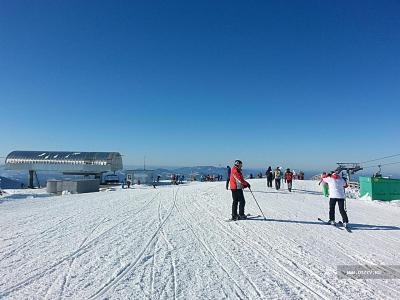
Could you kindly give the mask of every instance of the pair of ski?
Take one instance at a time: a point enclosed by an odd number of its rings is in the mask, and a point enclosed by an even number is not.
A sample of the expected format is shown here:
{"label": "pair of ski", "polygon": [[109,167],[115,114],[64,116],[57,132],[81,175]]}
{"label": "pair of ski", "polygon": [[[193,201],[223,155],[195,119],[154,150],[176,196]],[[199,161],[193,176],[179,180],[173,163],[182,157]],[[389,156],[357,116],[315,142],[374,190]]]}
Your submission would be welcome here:
{"label": "pair of ski", "polygon": [[331,225],[341,230],[345,229],[346,231],[350,233],[352,232],[348,225],[346,226],[348,227],[344,227],[342,222],[340,221],[336,223],[336,222],[332,224],[320,218],[317,219],[325,225]]}
{"label": "pair of ski", "polygon": [[249,220],[256,220],[260,218],[261,217],[263,216],[259,215],[256,215],[246,214],[246,219],[229,219],[224,221],[229,222],[244,221]]}

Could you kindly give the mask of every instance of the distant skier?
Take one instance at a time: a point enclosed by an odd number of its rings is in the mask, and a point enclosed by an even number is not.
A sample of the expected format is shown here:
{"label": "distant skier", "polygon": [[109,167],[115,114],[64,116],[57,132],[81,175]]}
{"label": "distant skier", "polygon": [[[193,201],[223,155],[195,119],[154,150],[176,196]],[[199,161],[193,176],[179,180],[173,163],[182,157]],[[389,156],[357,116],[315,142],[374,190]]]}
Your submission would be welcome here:
{"label": "distant skier", "polygon": [[281,167],[277,167],[275,170],[274,174],[275,180],[275,186],[276,190],[279,190],[280,188],[281,182],[281,178],[282,174],[280,168]]}
{"label": "distant skier", "polygon": [[321,174],[321,179],[319,183],[320,186],[322,184],[323,195],[326,197],[329,197],[328,183],[326,183],[326,182],[322,180],[327,177],[327,173],[325,172],[323,172],[322,176]]}
{"label": "distant skier", "polygon": [[329,188],[329,195],[330,199],[329,206],[330,207],[329,212],[329,223],[334,224],[335,222],[335,210],[336,202],[338,202],[339,210],[341,214],[344,228],[345,226],[346,228],[349,221],[345,208],[345,189],[348,186],[346,181],[334,172],[333,171],[331,175],[321,179],[328,184]]}
{"label": "distant skier", "polygon": [[174,183],[175,179],[175,175],[173,174],[171,174],[170,178],[171,176],[171,185],[176,184]]}
{"label": "distant skier", "polygon": [[272,189],[272,183],[274,174],[272,170],[271,166],[269,166],[266,172],[267,182],[267,187],[271,187]]}
{"label": "distant skier", "polygon": [[[244,180],[242,173],[242,161],[236,160],[231,170],[230,180],[229,184],[232,194],[233,201],[232,206],[232,220],[245,219],[247,218],[244,212],[245,206],[245,200],[243,192],[243,188],[250,188],[250,184]],[[238,205],[239,203],[239,216],[237,211]]]}
{"label": "distant skier", "polygon": [[292,189],[292,187],[293,173],[291,172],[289,168],[288,167],[284,175],[285,180],[288,186],[288,189],[290,193]]}
{"label": "distant skier", "polygon": [[227,166],[227,175],[226,186],[226,190],[230,189],[229,188],[229,185],[231,173],[231,169],[230,166]]}

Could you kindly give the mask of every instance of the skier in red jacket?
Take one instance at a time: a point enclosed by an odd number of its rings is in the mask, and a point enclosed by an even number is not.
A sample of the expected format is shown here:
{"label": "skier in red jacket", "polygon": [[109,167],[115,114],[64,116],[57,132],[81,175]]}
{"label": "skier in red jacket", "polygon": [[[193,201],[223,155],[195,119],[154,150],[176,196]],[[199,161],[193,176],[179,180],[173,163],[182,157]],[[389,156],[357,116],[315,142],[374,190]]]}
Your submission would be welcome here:
{"label": "skier in red jacket", "polygon": [[287,183],[289,192],[291,192],[292,188],[292,180],[294,179],[294,175],[290,170],[288,167],[284,175],[285,181]]}
{"label": "skier in red jacket", "polygon": [[[243,192],[243,188],[250,188],[250,184],[244,180],[242,173],[242,161],[236,160],[234,165],[231,170],[230,181],[229,185],[232,192],[233,203],[232,204],[232,220],[245,219],[247,218],[244,212],[245,204],[245,200]],[[239,216],[237,213],[237,209],[239,203]]]}

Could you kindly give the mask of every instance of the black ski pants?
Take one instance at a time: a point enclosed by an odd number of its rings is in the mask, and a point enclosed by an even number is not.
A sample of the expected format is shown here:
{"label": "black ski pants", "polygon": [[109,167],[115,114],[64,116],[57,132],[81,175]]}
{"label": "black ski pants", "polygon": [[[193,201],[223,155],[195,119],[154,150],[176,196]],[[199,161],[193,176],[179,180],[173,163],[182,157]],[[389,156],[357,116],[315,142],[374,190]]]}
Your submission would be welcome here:
{"label": "black ski pants", "polygon": [[230,180],[228,179],[226,182],[226,190],[230,189],[229,188],[229,184]]}
{"label": "black ski pants", "polygon": [[239,215],[243,216],[244,214],[245,204],[245,200],[244,196],[243,191],[242,189],[235,189],[230,191],[232,191],[233,204],[232,202],[232,216],[233,218],[237,216],[238,215],[237,213],[238,203],[239,205]]}
{"label": "black ski pants", "polygon": [[292,180],[287,180],[288,189],[291,193],[292,187]]}
{"label": "black ski pants", "polygon": [[271,177],[267,177],[267,187],[272,187],[272,183],[273,179],[272,176]]}
{"label": "black ski pants", "polygon": [[329,216],[329,220],[331,221],[335,221],[335,209],[336,201],[338,204],[340,213],[342,217],[343,223],[348,223],[348,217],[346,211],[344,207],[345,199],[335,198],[330,198],[329,207],[330,205]]}
{"label": "black ski pants", "polygon": [[275,184],[276,190],[279,190],[281,185],[281,179],[276,178],[275,180]]}

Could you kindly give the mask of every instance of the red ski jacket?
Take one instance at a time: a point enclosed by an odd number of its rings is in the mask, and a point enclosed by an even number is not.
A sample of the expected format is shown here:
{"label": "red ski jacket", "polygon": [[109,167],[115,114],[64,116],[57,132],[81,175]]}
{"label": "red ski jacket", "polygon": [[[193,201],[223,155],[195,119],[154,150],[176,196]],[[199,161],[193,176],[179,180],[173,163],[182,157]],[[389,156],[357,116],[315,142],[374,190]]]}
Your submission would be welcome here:
{"label": "red ski jacket", "polygon": [[287,172],[286,171],[285,176],[286,181],[292,181],[293,179],[293,173],[291,172]]}
{"label": "red ski jacket", "polygon": [[241,172],[236,166],[233,166],[231,170],[230,182],[229,185],[231,190],[241,189],[245,188],[249,186],[249,182],[245,181]]}

